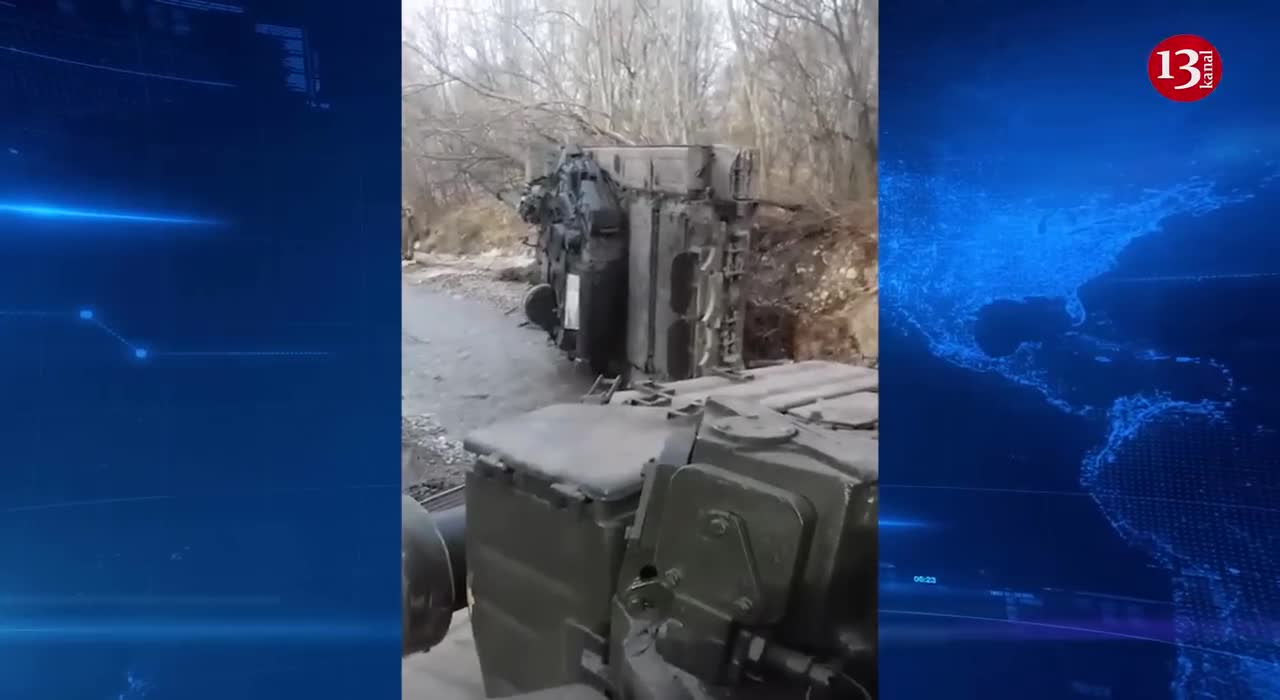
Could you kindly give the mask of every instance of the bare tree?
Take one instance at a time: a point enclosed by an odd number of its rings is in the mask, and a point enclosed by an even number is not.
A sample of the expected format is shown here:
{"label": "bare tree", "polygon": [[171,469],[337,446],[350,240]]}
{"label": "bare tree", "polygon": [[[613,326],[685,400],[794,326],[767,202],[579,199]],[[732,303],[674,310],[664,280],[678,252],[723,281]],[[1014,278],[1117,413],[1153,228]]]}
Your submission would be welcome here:
{"label": "bare tree", "polygon": [[572,141],[590,144],[733,142],[760,150],[767,196],[835,203],[874,198],[878,141],[876,0],[482,0],[467,5],[458,0],[424,0],[405,24],[403,101],[406,198],[434,206],[506,186],[520,177],[523,156],[530,144]]}

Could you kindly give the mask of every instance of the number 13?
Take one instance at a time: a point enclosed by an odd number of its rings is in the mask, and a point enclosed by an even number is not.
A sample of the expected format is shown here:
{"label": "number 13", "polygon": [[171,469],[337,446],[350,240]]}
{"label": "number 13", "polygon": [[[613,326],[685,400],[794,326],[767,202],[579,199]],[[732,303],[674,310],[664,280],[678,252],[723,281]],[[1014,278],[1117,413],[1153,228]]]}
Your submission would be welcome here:
{"label": "number 13", "polygon": [[[1186,58],[1186,63],[1178,68],[1179,70],[1186,71],[1190,79],[1185,83],[1174,88],[1178,90],[1188,89],[1195,86],[1200,82],[1202,75],[1201,71],[1197,66],[1201,57],[1197,51],[1190,49],[1183,49],[1176,52],[1176,55]],[[1171,80],[1175,77],[1170,74],[1171,52],[1167,50],[1157,52],[1161,61],[1161,72],[1158,78]]]}

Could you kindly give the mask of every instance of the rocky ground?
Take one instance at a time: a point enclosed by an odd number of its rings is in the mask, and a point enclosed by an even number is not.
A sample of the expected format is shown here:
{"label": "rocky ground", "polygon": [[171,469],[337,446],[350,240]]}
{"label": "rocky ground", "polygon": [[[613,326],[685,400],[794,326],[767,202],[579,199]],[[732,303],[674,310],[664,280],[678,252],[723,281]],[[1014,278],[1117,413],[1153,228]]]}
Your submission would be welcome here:
{"label": "rocky ground", "polygon": [[471,456],[463,447],[461,441],[451,438],[433,415],[403,415],[402,420],[402,430],[403,472],[414,475],[403,486],[406,492],[419,499],[461,483]]}
{"label": "rocky ground", "polygon": [[418,253],[417,260],[402,267],[402,487],[419,497],[459,483],[471,458],[462,447],[461,438],[478,427],[555,402],[577,400],[593,379],[548,346],[547,334],[524,323],[520,303],[526,288],[528,257],[496,254],[465,256]]}
{"label": "rocky ground", "polygon": [[533,256],[493,251],[477,255],[465,255],[430,253],[417,253],[414,261],[403,263],[402,274],[407,283],[445,293],[455,297],[479,300],[492,305],[509,314],[514,314],[519,310],[522,298],[527,289],[533,263]]}

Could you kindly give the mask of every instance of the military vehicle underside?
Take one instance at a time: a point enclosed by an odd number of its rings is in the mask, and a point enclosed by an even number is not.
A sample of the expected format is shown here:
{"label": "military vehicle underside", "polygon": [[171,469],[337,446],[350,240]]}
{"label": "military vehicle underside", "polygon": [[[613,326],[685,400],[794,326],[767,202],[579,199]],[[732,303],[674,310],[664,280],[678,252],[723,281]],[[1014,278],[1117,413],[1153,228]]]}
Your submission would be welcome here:
{"label": "military vehicle underside", "polygon": [[[475,432],[465,442],[478,458],[464,488],[428,503],[438,525],[421,508],[406,517],[406,653],[436,645],[405,677],[406,696],[437,699],[493,697],[647,700],[782,698],[875,698],[878,465],[878,374],[876,370],[826,362],[803,362],[671,382],[642,382],[589,403],[551,406]],[[547,439],[572,427],[572,440]]]}
{"label": "military vehicle underside", "polygon": [[660,379],[682,379],[743,367],[744,298],[741,289],[754,211],[751,152],[724,146],[640,146],[586,148],[566,147],[535,154],[528,163],[529,184],[519,206],[523,219],[537,226],[536,248],[542,283],[528,293],[524,308],[530,321],[547,330],[561,350],[590,364],[599,374]]}

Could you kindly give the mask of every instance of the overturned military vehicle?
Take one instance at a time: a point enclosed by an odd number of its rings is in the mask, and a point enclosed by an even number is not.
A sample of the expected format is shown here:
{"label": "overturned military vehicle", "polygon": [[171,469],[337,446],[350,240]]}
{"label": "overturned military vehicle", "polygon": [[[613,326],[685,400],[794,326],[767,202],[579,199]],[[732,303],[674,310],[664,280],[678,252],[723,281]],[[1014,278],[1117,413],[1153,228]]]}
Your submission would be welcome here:
{"label": "overturned military vehicle", "polygon": [[751,151],[722,146],[564,147],[535,152],[527,166],[528,183],[518,206],[523,219],[537,228],[536,248],[540,282],[525,296],[525,313],[530,322],[546,330],[563,352],[588,363],[597,374],[628,378],[681,379],[743,367],[744,298],[741,287],[750,244],[750,229],[754,211]]}
{"label": "overturned military vehicle", "polygon": [[[431,649],[421,660],[435,664],[419,685],[406,675],[405,697],[438,700],[508,697],[526,700],[642,700],[867,699],[876,697],[878,446],[878,373],[873,369],[813,361],[672,382],[654,382],[612,394],[604,406],[585,403],[552,406],[482,429],[467,438],[466,447],[479,456],[464,485],[420,504],[406,496],[404,514],[404,654]],[[574,439],[552,439],[571,427]]]}

